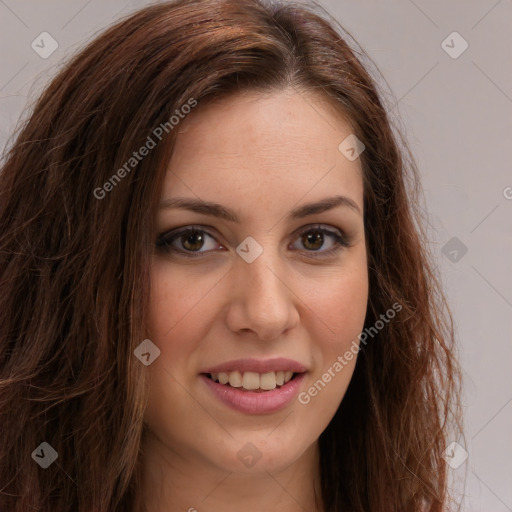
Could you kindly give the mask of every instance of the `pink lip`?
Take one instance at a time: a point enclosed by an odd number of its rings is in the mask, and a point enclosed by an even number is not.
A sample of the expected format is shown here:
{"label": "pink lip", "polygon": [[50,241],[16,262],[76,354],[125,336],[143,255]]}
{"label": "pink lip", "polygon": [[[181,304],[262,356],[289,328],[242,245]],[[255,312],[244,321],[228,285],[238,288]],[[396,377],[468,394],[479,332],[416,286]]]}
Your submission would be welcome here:
{"label": "pink lip", "polygon": [[199,373],[216,373],[223,372],[228,373],[232,371],[239,371],[241,372],[250,371],[258,373],[264,373],[274,371],[291,371],[295,373],[303,373],[308,369],[296,361],[285,358],[273,358],[271,359],[262,360],[252,359],[241,359],[229,361],[203,370]]}
{"label": "pink lip", "polygon": [[301,373],[279,388],[273,390],[261,392],[244,391],[239,388],[234,388],[228,385],[224,385],[214,381],[205,375],[200,375],[200,377],[210,390],[221,402],[238,411],[249,414],[263,414],[275,412],[287,406],[297,395],[305,374]]}

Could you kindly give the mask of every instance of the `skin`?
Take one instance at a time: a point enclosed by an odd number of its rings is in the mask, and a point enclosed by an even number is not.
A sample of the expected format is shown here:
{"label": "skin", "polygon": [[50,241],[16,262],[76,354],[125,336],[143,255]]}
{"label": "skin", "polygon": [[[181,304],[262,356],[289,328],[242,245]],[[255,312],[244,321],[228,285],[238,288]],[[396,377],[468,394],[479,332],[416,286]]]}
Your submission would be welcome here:
{"label": "skin", "polygon": [[[240,218],[240,224],[182,209],[161,209],[156,217],[155,235],[188,225],[200,226],[213,236],[204,235],[204,246],[196,242],[191,247],[203,255],[196,258],[155,250],[151,269],[150,338],[162,354],[148,367],[151,389],[145,420],[147,431],[143,444],[143,497],[148,512],[179,511],[217,512],[277,510],[281,512],[322,511],[321,501],[315,502],[315,492],[319,497],[318,438],[334,415],[346,391],[355,366],[355,357],[306,405],[296,399],[276,413],[255,415],[236,412],[216,399],[198,376],[202,369],[233,359],[284,357],[296,360],[309,368],[300,391],[307,391],[348,349],[363,329],[368,297],[367,257],[363,218],[363,189],[360,160],[349,161],[337,148],[353,129],[320,95],[291,89],[268,92],[242,92],[208,105],[200,105],[179,124],[179,133],[161,195],[162,201],[179,196],[215,202],[235,210]],[[286,217],[292,208],[338,194],[351,198],[361,212],[343,206],[292,221]],[[334,254],[321,256],[337,243],[328,233],[316,244],[297,231],[313,224],[342,231],[351,243]],[[248,264],[234,250],[249,235],[264,249],[262,255]],[[251,468],[242,464],[236,454],[248,443],[262,456]],[[178,236],[171,245],[184,251],[191,248]]]}

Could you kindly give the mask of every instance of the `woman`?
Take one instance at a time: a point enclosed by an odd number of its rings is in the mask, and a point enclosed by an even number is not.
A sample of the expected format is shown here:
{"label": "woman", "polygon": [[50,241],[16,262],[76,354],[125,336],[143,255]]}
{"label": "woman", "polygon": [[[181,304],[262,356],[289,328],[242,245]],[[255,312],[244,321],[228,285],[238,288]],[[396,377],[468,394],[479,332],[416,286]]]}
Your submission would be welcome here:
{"label": "woman", "polygon": [[146,7],[107,30],[65,66],[42,95],[6,157],[0,177],[0,276],[1,418],[0,509],[4,511],[259,511],[442,511],[448,507],[447,474],[443,453],[453,434],[448,427],[460,428],[458,374],[450,315],[423,245],[424,235],[416,206],[419,187],[413,164],[401,153],[373,81],[333,22],[303,5],[242,0],[180,0]]}

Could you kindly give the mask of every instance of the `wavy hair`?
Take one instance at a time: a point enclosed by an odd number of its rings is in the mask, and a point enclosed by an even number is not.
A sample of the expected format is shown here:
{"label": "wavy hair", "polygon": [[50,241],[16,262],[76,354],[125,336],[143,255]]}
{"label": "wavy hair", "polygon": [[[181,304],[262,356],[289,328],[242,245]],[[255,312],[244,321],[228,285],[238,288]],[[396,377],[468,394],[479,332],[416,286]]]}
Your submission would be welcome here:
{"label": "wavy hair", "polygon": [[[126,165],[151,134],[192,99],[200,105],[240,90],[277,90],[289,87],[321,93],[349,122],[366,149],[361,156],[370,291],[365,326],[370,327],[396,301],[403,309],[361,350],[349,388],[335,416],[319,439],[324,512],[442,512],[449,502],[446,465],[442,458],[450,428],[460,429],[460,372],[455,354],[453,322],[427,249],[418,174],[410,154],[391,122],[375,83],[363,63],[367,57],[345,30],[313,5],[259,0],[179,0],[150,5],[118,21],[66,62],[38,99],[5,150],[0,176],[0,511],[126,512],[139,504],[140,448],[144,433],[144,412],[148,394],[146,370],[132,353],[146,336],[150,257],[155,244],[153,221],[165,173],[177,132],[167,128],[161,143],[128,169]],[[45,470],[35,463],[31,453],[45,441],[59,454],[55,464]]]}

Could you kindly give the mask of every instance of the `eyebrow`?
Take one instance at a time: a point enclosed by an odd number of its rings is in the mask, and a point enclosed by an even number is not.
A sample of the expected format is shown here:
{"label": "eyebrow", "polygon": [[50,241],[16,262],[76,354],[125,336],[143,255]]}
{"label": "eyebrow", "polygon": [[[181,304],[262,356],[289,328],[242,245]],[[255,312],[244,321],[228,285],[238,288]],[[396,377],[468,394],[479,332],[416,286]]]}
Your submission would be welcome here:
{"label": "eyebrow", "polygon": [[[198,213],[213,216],[230,222],[240,223],[237,213],[233,210],[217,203],[200,200],[192,198],[177,197],[162,201],[159,206],[160,209],[166,209],[179,208],[184,209]],[[339,195],[325,198],[319,201],[305,204],[291,210],[288,216],[291,219],[300,219],[312,215],[324,212],[340,206],[347,207],[361,214],[360,208],[353,200],[346,196]]]}

